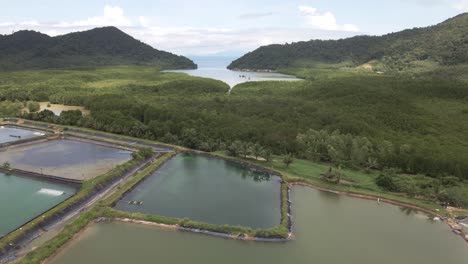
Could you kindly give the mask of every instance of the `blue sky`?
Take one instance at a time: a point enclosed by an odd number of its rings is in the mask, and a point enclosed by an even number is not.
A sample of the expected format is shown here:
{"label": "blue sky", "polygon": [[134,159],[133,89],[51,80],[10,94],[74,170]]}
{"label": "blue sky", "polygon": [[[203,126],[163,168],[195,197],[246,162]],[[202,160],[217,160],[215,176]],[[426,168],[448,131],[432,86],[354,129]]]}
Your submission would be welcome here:
{"label": "blue sky", "polygon": [[365,34],[379,35],[414,27],[433,25],[468,10],[468,0],[394,0],[390,1],[368,0],[311,0],[307,1],[285,0],[239,0],[235,1],[215,0],[182,1],[144,0],[97,1],[85,0],[46,0],[24,1],[0,0],[0,34],[8,34],[19,29],[30,29],[40,31],[50,35],[59,35],[74,31],[79,31],[101,26],[113,25],[156,48],[186,55],[217,54],[234,54],[238,55],[262,45],[307,40],[314,38],[325,39],[333,39]]}

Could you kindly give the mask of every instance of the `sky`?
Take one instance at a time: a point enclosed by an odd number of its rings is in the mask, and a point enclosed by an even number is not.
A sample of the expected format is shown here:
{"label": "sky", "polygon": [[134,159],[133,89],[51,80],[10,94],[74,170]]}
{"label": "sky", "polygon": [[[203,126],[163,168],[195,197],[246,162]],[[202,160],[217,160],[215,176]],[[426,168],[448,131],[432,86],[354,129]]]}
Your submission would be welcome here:
{"label": "sky", "polygon": [[15,31],[26,29],[38,31],[53,36],[105,26],[115,26],[136,38],[156,48],[182,55],[240,55],[264,45],[277,43],[281,44],[314,39],[336,39],[366,34],[371,35],[380,35],[415,27],[434,25],[463,12],[468,12],[468,0],[307,0],[183,0],[107,0],[103,1],[95,0],[0,0],[0,34],[10,34]]}

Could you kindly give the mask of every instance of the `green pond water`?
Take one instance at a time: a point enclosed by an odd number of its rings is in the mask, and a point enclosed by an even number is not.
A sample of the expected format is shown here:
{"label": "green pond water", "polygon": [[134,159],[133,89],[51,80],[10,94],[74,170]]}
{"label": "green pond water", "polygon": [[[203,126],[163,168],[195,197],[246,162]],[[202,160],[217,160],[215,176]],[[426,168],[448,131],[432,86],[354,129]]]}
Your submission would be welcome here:
{"label": "green pond water", "polygon": [[[13,142],[18,140],[30,138],[39,136],[44,133],[42,132],[36,131],[18,128],[14,127],[6,126],[0,126],[0,144],[2,143]],[[14,136],[16,137],[11,137]]]}
{"label": "green pond water", "polygon": [[[190,219],[215,224],[240,225],[255,228],[267,228],[279,225],[281,218],[281,187],[280,178],[263,173],[250,170],[245,167],[233,162],[218,158],[208,157],[191,153],[185,153],[174,157],[130,192],[125,195],[116,205],[116,209],[127,211]],[[142,201],[144,205],[131,205],[128,201]]]}
{"label": "green pond water", "polygon": [[29,221],[75,194],[76,187],[62,184],[13,175],[6,175],[0,172],[0,237],[16,229]]}
{"label": "green pond water", "polygon": [[327,193],[302,187],[295,187],[292,191],[293,210],[295,225],[296,240],[283,243],[266,243],[238,241],[192,233],[163,230],[153,227],[135,224],[113,223],[94,224],[49,262],[54,264],[103,263],[188,263],[201,264],[212,263],[235,264],[241,263],[252,264],[265,263],[272,264],[281,263],[308,264],[312,263],[331,264],[349,263],[370,264],[423,264],[453,264],[468,263],[468,246],[460,237],[453,234],[445,224],[428,220],[425,215],[409,210],[400,209],[399,207]]}
{"label": "green pond water", "polygon": [[66,178],[82,180],[90,179],[106,172],[118,165],[128,161],[131,157],[130,152],[94,144],[65,139],[59,139],[31,145],[10,148],[6,151],[0,153],[0,163],[9,162],[11,167],[28,171],[63,177]]}

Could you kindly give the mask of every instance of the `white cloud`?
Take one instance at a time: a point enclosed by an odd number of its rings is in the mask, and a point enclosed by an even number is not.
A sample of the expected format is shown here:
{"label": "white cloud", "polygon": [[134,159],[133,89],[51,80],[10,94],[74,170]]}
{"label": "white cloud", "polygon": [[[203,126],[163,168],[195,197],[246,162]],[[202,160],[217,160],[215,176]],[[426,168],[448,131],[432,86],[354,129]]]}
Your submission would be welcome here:
{"label": "white cloud", "polygon": [[456,9],[463,12],[468,12],[468,0],[458,0],[458,1],[455,6]]}
{"label": "white cloud", "polygon": [[246,13],[239,16],[240,19],[256,19],[271,16],[273,15],[273,12],[257,12],[253,13]]}
{"label": "white cloud", "polygon": [[39,22],[34,20],[30,20],[28,21],[24,21],[19,23],[20,25],[27,26],[39,26]]}
{"label": "white cloud", "polygon": [[351,24],[344,24],[342,25],[338,24],[335,15],[329,11],[325,12],[321,12],[317,9],[309,6],[299,6],[299,10],[300,14],[304,17],[307,25],[318,29],[336,31],[341,31],[358,32],[359,28],[355,25]]}
{"label": "white cloud", "polygon": [[147,18],[143,16],[139,16],[138,18],[139,22],[142,27],[150,27],[150,20]]}
{"label": "white cloud", "polygon": [[66,27],[79,26],[77,27],[88,26],[132,26],[132,23],[130,19],[124,15],[124,11],[121,7],[115,6],[105,5],[103,15],[99,16],[91,17],[85,20],[78,21],[69,23],[65,22],[59,24],[59,26]]}
{"label": "white cloud", "polygon": [[[125,15],[124,10],[117,6],[105,6],[103,14],[79,21],[46,23],[34,21],[10,22],[0,23],[0,34],[9,34],[13,31],[27,29],[39,31],[52,36],[62,35],[72,32],[87,30],[102,26],[115,26],[134,37],[158,49],[172,52],[178,54],[189,54],[194,55],[211,54],[231,52],[242,53],[266,44],[293,42],[314,39],[333,39],[354,36],[354,25],[340,25],[341,30],[330,30],[322,27],[312,31],[309,27],[296,28],[274,27],[269,28],[249,27],[240,29],[236,28],[216,27],[165,27],[154,24],[155,19],[142,16],[130,17]],[[303,12],[313,11],[306,8]]]}

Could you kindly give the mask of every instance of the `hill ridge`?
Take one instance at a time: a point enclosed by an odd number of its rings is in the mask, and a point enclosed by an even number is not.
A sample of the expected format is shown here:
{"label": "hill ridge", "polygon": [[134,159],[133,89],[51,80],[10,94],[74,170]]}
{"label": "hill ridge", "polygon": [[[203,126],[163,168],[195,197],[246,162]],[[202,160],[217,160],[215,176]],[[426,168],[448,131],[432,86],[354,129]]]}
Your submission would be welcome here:
{"label": "hill ridge", "polygon": [[375,60],[382,67],[387,69],[402,70],[417,62],[435,63],[441,65],[450,65],[468,63],[468,13],[463,13],[432,26],[409,29],[380,36],[360,35],[349,38],[334,40],[314,40],[304,41],[288,44],[274,44],[260,47],[253,51],[232,62],[227,68],[232,69],[271,70],[292,67],[303,68],[314,67],[318,64],[344,64],[348,66],[357,66]]}
{"label": "hill ridge", "polygon": [[166,69],[192,69],[197,67],[195,63],[188,58],[157,49],[136,39],[114,26],[106,26],[52,37],[37,31],[29,30],[21,30],[8,35],[0,35],[0,70],[7,70],[57,68],[87,66],[134,65],[154,65]]}

